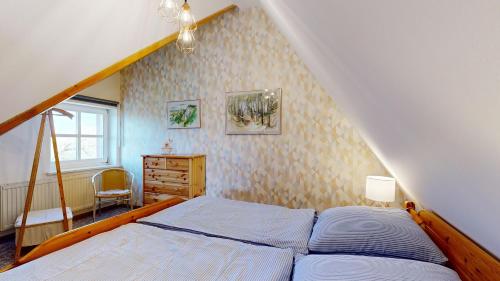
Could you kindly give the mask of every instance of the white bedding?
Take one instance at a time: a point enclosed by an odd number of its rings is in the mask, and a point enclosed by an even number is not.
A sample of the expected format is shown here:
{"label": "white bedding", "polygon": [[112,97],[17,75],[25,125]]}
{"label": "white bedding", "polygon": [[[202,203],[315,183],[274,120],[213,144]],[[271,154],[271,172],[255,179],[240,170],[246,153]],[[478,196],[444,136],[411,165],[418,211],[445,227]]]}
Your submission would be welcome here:
{"label": "white bedding", "polygon": [[456,272],[443,266],[432,263],[406,259],[349,255],[309,255],[298,260],[295,265],[293,281],[382,281],[461,281]]}
{"label": "white bedding", "polygon": [[137,221],[144,223],[152,224],[169,229],[175,229],[217,237],[221,237],[258,244],[270,245],[276,247],[293,249],[295,253],[308,254],[307,244],[313,227],[315,210],[311,209],[290,209],[278,206],[246,202],[202,196],[161,211]]}
{"label": "white bedding", "polygon": [[293,251],[288,249],[281,249],[263,246],[256,246],[235,241],[213,238],[182,232],[171,231],[145,225],[132,223],[120,227],[114,230],[101,234],[1,274],[0,280],[119,280],[251,280],[289,280],[293,263]]}

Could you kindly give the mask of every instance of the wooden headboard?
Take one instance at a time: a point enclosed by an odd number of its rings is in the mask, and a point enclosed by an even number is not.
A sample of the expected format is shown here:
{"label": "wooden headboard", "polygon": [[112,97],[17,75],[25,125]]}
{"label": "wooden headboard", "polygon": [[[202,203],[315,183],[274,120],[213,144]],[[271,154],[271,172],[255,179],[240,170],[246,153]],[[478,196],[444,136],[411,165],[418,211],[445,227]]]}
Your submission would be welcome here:
{"label": "wooden headboard", "polygon": [[430,211],[424,210],[417,212],[415,208],[415,203],[406,201],[405,206],[406,210],[411,214],[415,222],[421,226],[448,258],[450,267],[454,269],[460,276],[463,281],[475,280],[486,281],[496,281],[500,280],[500,262],[495,256],[489,253],[465,235],[452,226],[436,214]]}

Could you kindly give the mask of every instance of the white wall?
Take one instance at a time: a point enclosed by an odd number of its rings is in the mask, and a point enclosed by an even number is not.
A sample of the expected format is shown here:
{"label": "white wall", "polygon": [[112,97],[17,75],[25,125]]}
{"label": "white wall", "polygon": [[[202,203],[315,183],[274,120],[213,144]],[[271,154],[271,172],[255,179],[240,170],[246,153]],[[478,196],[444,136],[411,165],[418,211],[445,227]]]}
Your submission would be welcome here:
{"label": "white wall", "polygon": [[[30,176],[41,117],[37,116],[5,134],[0,137],[0,184],[21,182],[28,181]],[[44,145],[41,156],[38,177],[39,179],[44,178],[49,170],[50,152],[48,145]],[[47,126],[45,127],[46,135],[51,134]],[[44,137],[44,143],[47,144],[50,138]]]}
{"label": "white wall", "polygon": [[79,94],[91,97],[109,100],[119,102],[120,100],[120,73],[118,72],[113,75],[86,89],[77,94]]}
{"label": "white wall", "polygon": [[[0,123],[51,97],[61,91],[176,31],[177,25],[163,22],[157,14],[158,0],[90,0],[86,1],[76,0],[61,1],[57,0],[40,1],[36,0],[4,0],[0,12],[0,52],[2,56],[0,63],[0,89],[3,108],[0,112]],[[194,14],[201,19],[232,3],[228,0],[190,0]]]}
{"label": "white wall", "polygon": [[[30,176],[36,144],[41,118],[37,116],[8,132],[0,137],[0,184],[21,182],[28,181]],[[116,101],[120,101],[120,77],[118,73],[96,84],[86,90],[81,92],[81,94],[103,99],[107,99]],[[38,178],[41,179],[47,176],[46,174],[50,169],[50,131],[47,124],[45,129],[44,142],[38,172]],[[115,124],[119,120],[112,119],[113,131],[117,129]],[[116,163],[120,161],[115,155],[112,155],[112,161]],[[120,148],[114,144],[111,148],[115,151]],[[114,133],[111,140],[116,142],[117,137]]]}
{"label": "white wall", "polygon": [[[142,154],[159,153],[166,139],[172,139],[175,153],[200,153],[206,155],[207,195],[300,208],[313,208],[320,210],[341,205],[370,205],[375,203],[365,198],[365,184],[367,175],[388,175],[387,171],[366,145],[356,130],[345,117],[332,98],[323,89],[260,7],[230,12],[198,30],[199,46],[191,56],[183,56],[174,45],[167,46],[126,68],[122,72],[124,146],[123,151],[123,166],[137,175],[139,187],[142,179]],[[281,135],[225,135],[225,92],[271,88],[282,87],[281,120]],[[167,101],[200,99],[201,129],[168,129]],[[403,197],[399,191],[394,207],[402,204]],[[241,46],[256,46],[245,49]]]}
{"label": "white wall", "polygon": [[500,187],[500,1],[487,0],[475,1],[460,0],[416,1],[385,0],[373,1],[316,1],[313,6],[301,0],[261,1],[266,10],[279,26],[311,70],[363,134],[368,143],[392,173],[423,207],[433,210],[492,252],[500,257]]}

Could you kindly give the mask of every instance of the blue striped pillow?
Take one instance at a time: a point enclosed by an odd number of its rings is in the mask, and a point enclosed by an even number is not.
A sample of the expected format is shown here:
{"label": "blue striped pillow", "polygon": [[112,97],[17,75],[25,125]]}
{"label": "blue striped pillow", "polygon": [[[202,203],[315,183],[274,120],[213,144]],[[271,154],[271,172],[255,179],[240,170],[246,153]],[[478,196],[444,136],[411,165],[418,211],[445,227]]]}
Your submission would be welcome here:
{"label": "blue striped pillow", "polygon": [[447,261],[446,257],[421,228],[413,221],[408,213],[401,209],[367,207],[363,206],[348,206],[328,209],[321,213],[314,227],[308,246],[311,253],[335,253],[393,257],[403,258],[443,264]]}

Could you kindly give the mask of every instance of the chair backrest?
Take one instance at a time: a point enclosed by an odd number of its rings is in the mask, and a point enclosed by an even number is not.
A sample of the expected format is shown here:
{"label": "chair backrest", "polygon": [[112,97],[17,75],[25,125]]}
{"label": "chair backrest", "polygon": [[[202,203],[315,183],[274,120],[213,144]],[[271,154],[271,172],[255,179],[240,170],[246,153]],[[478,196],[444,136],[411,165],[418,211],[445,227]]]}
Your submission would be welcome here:
{"label": "chair backrest", "polygon": [[110,169],[104,170],[96,174],[92,180],[97,193],[99,191],[115,190],[120,189],[120,190],[132,188],[131,187],[133,179],[133,174],[123,169],[114,168]]}
{"label": "chair backrest", "polygon": [[111,170],[106,170],[102,172],[102,191],[110,190],[123,189],[128,189],[127,185],[126,174],[124,170],[113,169]]}

